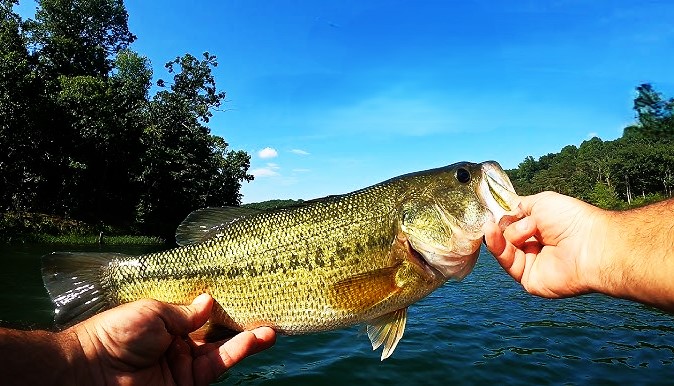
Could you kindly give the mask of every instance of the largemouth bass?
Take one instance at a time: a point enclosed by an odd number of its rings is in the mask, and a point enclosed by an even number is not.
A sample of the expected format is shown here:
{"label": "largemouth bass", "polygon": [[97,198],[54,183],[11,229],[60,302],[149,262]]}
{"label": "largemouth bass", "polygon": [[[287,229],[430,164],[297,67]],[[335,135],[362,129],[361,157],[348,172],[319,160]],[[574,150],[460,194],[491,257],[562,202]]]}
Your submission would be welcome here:
{"label": "largemouth bass", "polygon": [[319,199],[288,208],[266,211],[237,208],[209,208],[195,211],[187,217],[177,230],[178,247],[167,251],[137,256],[115,254],[55,253],[43,257],[43,281],[55,305],[55,323],[60,326],[67,326],[108,308],[143,298],[151,298],[171,303],[188,304],[201,293],[210,293],[217,303],[208,324],[201,333],[216,340],[215,331],[240,331],[268,325],[282,334],[302,334],[342,328],[364,322],[374,350],[383,345],[382,360],[392,354],[404,332],[408,306],[423,298],[449,279],[460,280],[470,273],[476,262],[483,236],[482,225],[488,221],[497,221],[520,204],[510,181],[496,162],[473,163],[463,162],[440,168],[404,175],[352,193]]}

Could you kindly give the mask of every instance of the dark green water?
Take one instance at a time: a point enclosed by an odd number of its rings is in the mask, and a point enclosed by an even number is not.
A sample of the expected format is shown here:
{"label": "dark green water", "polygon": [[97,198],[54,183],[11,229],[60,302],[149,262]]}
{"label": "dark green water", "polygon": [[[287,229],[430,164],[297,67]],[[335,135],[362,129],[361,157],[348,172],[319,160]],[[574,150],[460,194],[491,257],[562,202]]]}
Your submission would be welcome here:
{"label": "dark green water", "polygon": [[[273,348],[246,360],[230,371],[220,385],[252,384],[257,385],[332,385],[349,384],[386,385],[393,384],[416,385],[539,384],[579,385],[584,384],[632,385],[645,384],[674,384],[674,316],[637,304],[596,295],[560,300],[545,300],[528,295],[502,271],[489,255],[483,253],[473,273],[461,283],[448,283],[427,298],[410,307],[405,335],[391,358],[380,363],[379,353],[372,352],[367,337],[358,333],[358,327],[308,336],[280,337]],[[52,309],[40,279],[40,256],[55,249],[51,246],[0,247],[2,266],[0,273],[0,325],[16,327],[46,327],[50,326]],[[142,253],[146,248],[109,247],[108,250],[132,254]],[[75,247],[59,247],[60,250],[83,250]]]}

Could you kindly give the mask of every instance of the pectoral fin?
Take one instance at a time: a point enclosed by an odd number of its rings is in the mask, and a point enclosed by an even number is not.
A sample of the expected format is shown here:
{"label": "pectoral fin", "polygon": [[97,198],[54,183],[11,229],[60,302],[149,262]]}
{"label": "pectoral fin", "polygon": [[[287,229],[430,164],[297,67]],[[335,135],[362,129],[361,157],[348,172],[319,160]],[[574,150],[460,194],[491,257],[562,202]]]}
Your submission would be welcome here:
{"label": "pectoral fin", "polygon": [[189,337],[196,342],[210,343],[230,339],[241,331],[234,330],[219,324],[217,324],[209,320],[201,327],[193,332],[189,334]]}
{"label": "pectoral fin", "polygon": [[203,326],[189,334],[190,338],[195,341],[204,342],[209,343],[231,338],[243,329],[237,327],[231,318],[223,308],[217,301],[214,301],[210,316],[207,322]]}
{"label": "pectoral fin", "polygon": [[371,307],[401,290],[396,284],[395,278],[398,267],[396,266],[361,273],[336,283],[329,288],[329,297],[334,308],[360,311]]}
{"label": "pectoral fin", "polygon": [[382,361],[387,358],[392,354],[403,335],[405,329],[407,308],[403,308],[381,316],[369,322],[366,328],[367,333],[372,343],[373,350],[375,350],[383,344],[384,345],[381,357]]}

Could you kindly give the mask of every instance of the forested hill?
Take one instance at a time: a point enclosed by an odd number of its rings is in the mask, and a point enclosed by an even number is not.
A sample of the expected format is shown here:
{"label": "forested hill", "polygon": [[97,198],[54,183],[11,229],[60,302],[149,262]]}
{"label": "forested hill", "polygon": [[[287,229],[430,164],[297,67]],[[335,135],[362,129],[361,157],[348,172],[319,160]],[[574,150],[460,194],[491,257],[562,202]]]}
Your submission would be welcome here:
{"label": "forested hill", "polygon": [[551,190],[576,197],[604,208],[613,209],[623,209],[637,206],[671,197],[674,186],[674,98],[666,99],[649,84],[642,84],[636,88],[638,94],[634,100],[634,108],[637,121],[634,125],[625,128],[622,137],[611,141],[603,141],[596,137],[583,142],[580,146],[566,146],[558,153],[547,154],[536,160],[532,157],[528,157],[515,169],[507,171],[518,193],[525,195]]}

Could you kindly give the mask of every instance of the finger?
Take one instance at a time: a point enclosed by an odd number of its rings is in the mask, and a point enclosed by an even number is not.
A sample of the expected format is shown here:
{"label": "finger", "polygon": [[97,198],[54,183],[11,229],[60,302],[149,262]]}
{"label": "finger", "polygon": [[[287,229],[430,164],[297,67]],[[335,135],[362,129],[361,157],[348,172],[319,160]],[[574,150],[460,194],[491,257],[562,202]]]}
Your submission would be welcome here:
{"label": "finger", "polygon": [[487,248],[492,254],[503,268],[507,271],[511,270],[517,257],[519,251],[517,247],[510,242],[504,235],[496,224],[492,223],[488,223],[482,228],[485,232],[485,241]]}
{"label": "finger", "polygon": [[550,200],[553,198],[550,196],[560,195],[557,193],[549,191],[545,191],[540,193],[528,196],[520,196],[521,201],[520,202],[520,207],[524,213],[525,216],[528,216],[532,214],[534,207],[536,203],[542,200]]}
{"label": "finger", "polygon": [[[258,344],[260,348],[259,352],[273,346],[276,340],[276,333],[272,328],[266,327],[259,327],[252,331],[258,339]],[[196,356],[205,355],[210,351],[216,351],[223,345],[233,338],[222,340],[215,342],[196,342],[192,341],[192,351]]]}
{"label": "finger", "polygon": [[534,294],[536,294],[536,289],[532,287],[533,284],[531,280],[531,273],[536,263],[536,259],[540,253],[543,246],[538,242],[534,240],[529,240],[523,245],[522,249],[522,253],[524,257],[521,260],[524,264],[523,270],[520,282],[527,292]]}
{"label": "finger", "polygon": [[230,368],[243,359],[248,356],[259,352],[272,346],[275,342],[276,335],[274,330],[268,327],[260,327],[250,331],[245,331],[237,335],[219,347],[218,353],[226,369]]}
{"label": "finger", "polygon": [[500,228],[495,223],[488,223],[482,228],[485,232],[485,243],[488,249],[495,258],[501,267],[511,276],[517,280],[519,279],[517,268],[515,264],[516,260],[517,249],[512,244],[507,241],[501,232]]}
{"label": "finger", "polygon": [[526,274],[529,261],[529,253],[536,253],[536,248],[540,248],[539,244],[533,237],[537,230],[534,220],[526,217],[508,226],[502,235],[500,229],[495,223],[487,223],[483,228],[485,235],[485,242],[489,250],[504,270],[514,279],[519,282],[523,282],[523,279]]}
{"label": "finger", "polygon": [[253,330],[253,332],[257,339],[257,348],[258,352],[265,350],[271,347],[275,344],[276,340],[276,332],[272,328],[268,327],[260,327]]}
{"label": "finger", "polygon": [[175,305],[157,302],[158,308],[157,312],[165,324],[167,331],[173,335],[184,336],[191,332],[196,330],[206,323],[210,315],[210,311],[213,304],[213,298],[207,294],[201,294],[189,305]]}
{"label": "finger", "polygon": [[506,228],[503,234],[504,238],[510,243],[518,247],[520,247],[528,240],[535,235],[537,228],[535,221],[532,217],[525,217],[510,225]]}
{"label": "finger", "polygon": [[167,359],[174,382],[178,385],[189,385],[193,384],[192,363],[192,357],[191,350],[187,342],[185,342],[181,337],[175,337],[167,352]]}
{"label": "finger", "polygon": [[246,357],[254,354],[270,347],[275,343],[276,334],[273,329],[266,327],[261,327],[251,331],[245,331],[240,333],[220,346],[211,350],[203,355],[195,359],[193,370],[197,384],[207,384],[215,380],[226,371]]}
{"label": "finger", "polygon": [[484,224],[483,228],[484,236],[484,241],[486,246],[490,253],[496,257],[502,255],[506,247],[506,241],[498,225],[490,221],[489,221]]}

